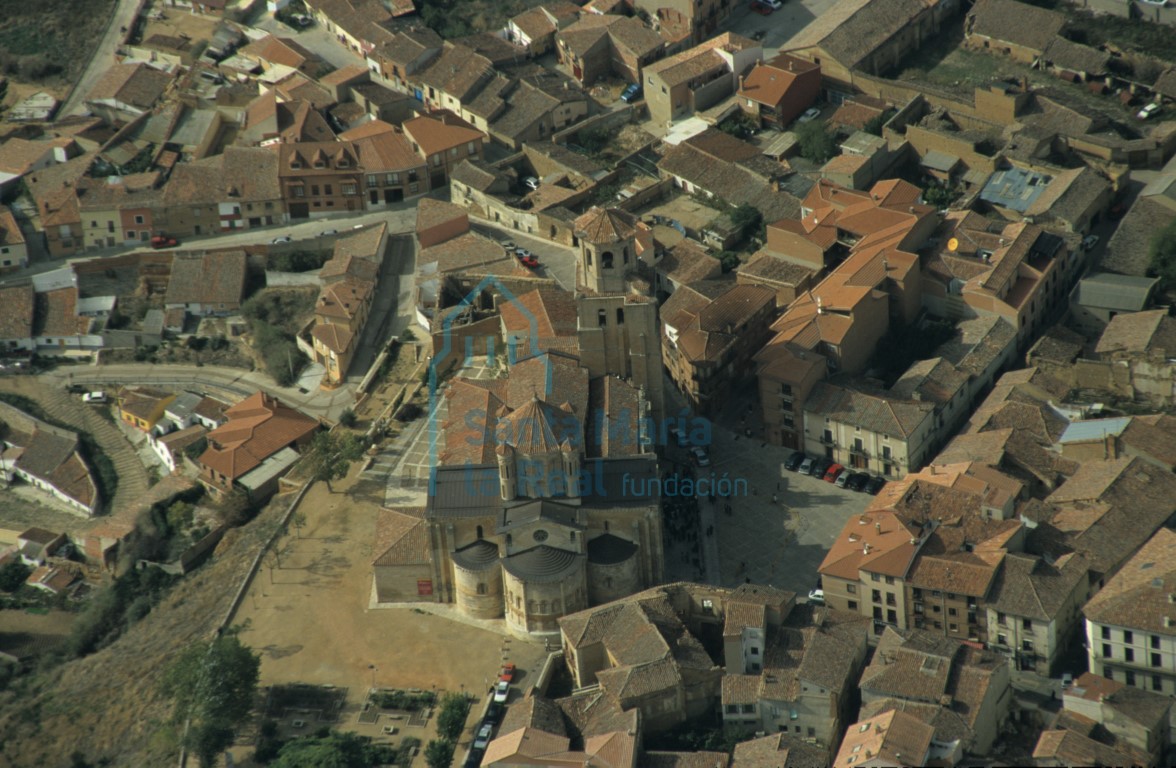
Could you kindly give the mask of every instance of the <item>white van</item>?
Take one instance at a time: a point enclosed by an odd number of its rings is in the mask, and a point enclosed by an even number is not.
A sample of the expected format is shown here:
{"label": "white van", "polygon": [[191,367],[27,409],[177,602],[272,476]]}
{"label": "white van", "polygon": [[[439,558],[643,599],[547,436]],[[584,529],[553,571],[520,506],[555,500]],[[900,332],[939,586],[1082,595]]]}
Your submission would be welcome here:
{"label": "white van", "polygon": [[94,391],[83,394],[83,403],[90,404],[107,404],[107,394],[103,391]]}

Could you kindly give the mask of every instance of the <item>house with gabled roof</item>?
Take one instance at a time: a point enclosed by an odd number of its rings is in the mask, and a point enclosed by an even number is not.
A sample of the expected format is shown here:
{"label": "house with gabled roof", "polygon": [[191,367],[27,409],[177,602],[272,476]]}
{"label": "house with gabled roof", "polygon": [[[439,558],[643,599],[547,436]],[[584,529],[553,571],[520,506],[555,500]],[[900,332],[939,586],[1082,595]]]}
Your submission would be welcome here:
{"label": "house with gabled roof", "polygon": [[286,405],[276,398],[260,391],[224,411],[228,421],[207,434],[208,447],[198,460],[201,470],[200,481],[210,493],[218,498],[240,488],[256,500],[263,500],[276,491],[278,481],[292,466],[298,457],[298,451],[306,447],[320,427],[319,422]]}
{"label": "house with gabled roof", "polygon": [[363,188],[364,176],[354,143],[346,141],[280,143],[278,177],[290,217],[297,219],[364,209]]}
{"label": "house with gabled roof", "polygon": [[483,144],[487,136],[453,113],[445,110],[434,112],[418,116],[403,123],[402,128],[414,151],[425,160],[428,170],[430,188],[444,187],[453,170],[465,160],[480,161],[483,157]]}
{"label": "house with gabled roof", "polygon": [[126,123],[148,112],[163,95],[173,81],[173,75],[142,62],[129,62],[113,64],[93,87],[86,98],[86,103],[91,112],[113,123]]}
{"label": "house with gabled roof", "polygon": [[529,56],[539,56],[553,49],[556,32],[574,22],[579,18],[581,11],[579,6],[566,0],[556,0],[529,9],[509,19],[503,30],[504,37],[511,42],[525,49]]}
{"label": "house with gabled roof", "polygon": [[640,82],[642,69],[662,56],[665,46],[664,40],[637,17],[589,13],[556,33],[556,51],[558,60],[578,82],[587,86],[611,74],[630,82]]}
{"label": "house with gabled roof", "polygon": [[239,311],[245,290],[247,263],[245,251],[228,249],[197,254],[187,253],[178,253],[174,256],[167,291],[164,300],[165,308],[181,310],[188,314],[199,316],[226,315]]}
{"label": "house with gabled roof", "polygon": [[836,768],[856,768],[860,765],[877,766],[927,765],[932,753],[935,729],[917,718],[902,711],[892,709],[853,724],[849,727],[832,765]]}
{"label": "house with gabled roof", "polygon": [[74,510],[89,516],[96,514],[101,503],[97,485],[82,454],[79,439],[75,433],[43,422],[8,404],[0,403],[0,474],[7,484],[18,478],[51,495]]}
{"label": "house with gabled roof", "polygon": [[1007,56],[1023,64],[1034,64],[1051,45],[1065,24],[1065,15],[1059,12],[1013,0],[979,0],[968,13],[965,23],[965,44],[970,48]]}

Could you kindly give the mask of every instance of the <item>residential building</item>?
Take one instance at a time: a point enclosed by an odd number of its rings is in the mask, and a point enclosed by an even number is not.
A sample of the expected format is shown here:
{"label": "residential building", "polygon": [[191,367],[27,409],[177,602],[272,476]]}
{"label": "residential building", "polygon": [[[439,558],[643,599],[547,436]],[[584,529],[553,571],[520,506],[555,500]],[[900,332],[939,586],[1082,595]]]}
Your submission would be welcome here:
{"label": "residential building", "polygon": [[215,498],[239,489],[256,501],[264,501],[277,490],[278,481],[299,458],[298,450],[306,447],[320,427],[318,421],[297,411],[271,396],[259,391],[224,411],[227,422],[207,434],[207,448],[198,460],[201,470],[200,481]]}
{"label": "residential building", "polygon": [[362,57],[368,56],[378,45],[394,38],[389,28],[396,25],[395,19],[415,12],[414,0],[390,0],[386,3],[379,0],[312,0],[306,4],[319,26],[323,27],[354,52]]}
{"label": "residential building", "polygon": [[968,47],[993,53],[1005,55],[1021,64],[1035,64],[1065,25],[1065,14],[1013,0],[979,0],[968,13],[965,22],[965,43]]}
{"label": "residential building", "polygon": [[1159,405],[1171,403],[1176,395],[1173,385],[1171,358],[1176,347],[1176,322],[1164,308],[1132,313],[1119,314],[1110,320],[1095,346],[1094,352],[1097,360],[1112,368],[1103,380],[1114,383],[1104,389],[1121,389],[1133,399],[1146,401]]}
{"label": "residential building", "polygon": [[10,209],[6,206],[0,204],[0,273],[7,272],[26,267],[28,263],[28,253],[26,240]]}
{"label": "residential building", "polygon": [[[981,189],[979,199],[990,205],[1004,217],[1012,221],[1028,219],[1037,224],[1053,223],[1062,231],[1086,234],[1100,220],[1110,205],[1112,194],[1111,184],[1101,175],[1086,167],[1065,170],[1052,168],[1014,166],[997,171]],[[1039,11],[1034,6],[1024,6]]]}
{"label": "residential building", "polygon": [[159,208],[162,194],[158,187],[160,174],[153,172],[110,178],[104,181],[76,188],[83,240],[86,249],[111,247],[117,245],[140,245],[149,241],[156,228],[155,213]]}
{"label": "residential building", "polygon": [[836,768],[899,768],[910,765],[928,765],[935,729],[917,718],[898,710],[890,710],[874,717],[853,724],[849,727],[832,764]]}
{"label": "residential building", "polygon": [[770,61],[757,63],[746,76],[740,75],[738,93],[740,109],[755,120],[759,126],[782,130],[788,126],[815,102],[821,91],[821,72],[819,64],[783,52]]}
{"label": "residential building", "polygon": [[829,750],[811,744],[800,738],[782,732],[739,742],[735,746],[731,760],[730,768],[828,768],[830,761]]}
{"label": "residential building", "polygon": [[5,311],[0,314],[0,348],[10,351],[22,350],[31,351],[35,349],[34,326],[35,291],[31,282],[0,286],[0,306],[5,306]]}
{"label": "residential building", "polygon": [[117,398],[120,420],[141,431],[151,433],[164,417],[166,408],[177,396],[173,393],[149,387],[130,386],[120,389]]}
{"label": "residential building", "polygon": [[1045,321],[1066,297],[1079,270],[1077,255],[1069,252],[1064,239],[1033,224],[996,222],[970,211],[948,213],[938,235],[940,244],[926,264],[922,301],[928,310],[940,316],[954,319],[994,314],[1005,318],[1018,330],[1018,346],[1025,350],[1041,329]]}
{"label": "residential building", "polygon": [[426,160],[414,150],[410,141],[400,129],[378,120],[374,120],[340,135],[341,140],[353,142],[364,176],[365,203],[368,210],[377,210],[400,201],[425,194],[430,188],[427,177]]}
{"label": "residential building", "polygon": [[[63,163],[81,152],[77,144],[72,138],[63,137],[47,141],[34,141],[10,135],[0,146],[0,191],[4,191],[16,184],[19,179],[33,172]],[[84,160],[71,166],[80,177],[89,167],[91,160]]]}
{"label": "residential building", "polygon": [[4,449],[0,456],[0,474],[5,482],[10,484],[17,478],[52,496],[75,511],[91,516],[97,514],[102,501],[95,481],[82,453],[81,443],[75,433],[43,422],[6,403],[0,403],[0,444]]}
{"label": "residential building", "polygon": [[762,60],[763,49],[757,42],[727,31],[685,51],[673,55],[644,67],[642,74],[644,97],[651,119],[660,125],[668,125],[711,107],[734,92],[743,75],[758,61]]}
{"label": "residential building", "polygon": [[236,54],[255,63],[266,71],[279,67],[301,72],[312,78],[317,78],[329,65],[318,56],[307,49],[292,38],[287,38],[267,35],[239,49]]}
{"label": "residential building", "polygon": [[752,357],[766,341],[776,308],[774,292],[767,288],[750,285],[736,285],[712,300],[686,287],[675,292],[660,309],[663,339],[662,358],[670,377],[696,412],[708,414],[725,403],[736,383],[748,377],[754,369]]}
{"label": "residential building", "polygon": [[1088,568],[1084,558],[1077,554],[1065,555],[1052,563],[1042,558],[1018,553],[1007,553],[984,601],[988,631],[988,648],[1008,656],[1015,669],[1033,672],[1044,677],[1054,677],[1062,654],[1081,625],[1081,607],[1089,591]]}
{"label": "residential building", "polygon": [[838,102],[845,96],[853,96],[853,71],[859,71],[868,75],[879,76],[899,66],[926,41],[934,37],[944,23],[958,12],[958,4],[947,0],[850,0],[837,3],[814,23],[808,25],[789,41],[787,52],[809,60],[821,66],[827,92],[833,101]]}
{"label": "residential building", "polygon": [[289,216],[294,220],[329,214],[362,210],[364,206],[363,189],[364,174],[359,165],[359,158],[353,142],[309,142],[279,145],[279,177]]}
{"label": "residential building", "polygon": [[244,251],[230,249],[196,254],[188,253],[178,253],[174,256],[164,304],[166,310],[182,310],[187,314],[197,316],[221,316],[235,313],[240,310],[245,291],[247,266],[247,257]]}
{"label": "residential building", "polygon": [[[791,191],[780,186],[790,174],[784,165],[765,156],[759,148],[716,129],[711,128],[667,149],[657,165],[662,178],[673,178],[674,186],[690,194],[699,193],[734,206],[748,204],[758,208],[766,222],[796,217],[800,209],[800,199]],[[713,238],[705,231],[694,236],[706,242]]]}
{"label": "residential building", "polygon": [[922,466],[930,456],[936,436],[934,404],[917,399],[906,400],[822,381],[810,391],[804,405],[804,450],[811,455],[823,455],[845,466],[887,476],[901,476]]}
{"label": "residential building", "polygon": [[129,63],[118,63],[111,66],[90,91],[86,98],[86,104],[91,112],[112,123],[126,123],[151,110],[172,83],[172,75],[142,62]]}
{"label": "residential building", "polygon": [[554,2],[548,2],[525,11],[509,19],[503,30],[504,37],[511,42],[525,49],[528,55],[533,57],[542,55],[554,49],[556,32],[574,22],[579,18],[581,11],[579,6],[565,0],[558,0]]}
{"label": "residential building", "polygon": [[154,220],[155,231],[178,237],[188,237],[269,226],[286,222],[287,218],[282,186],[279,179],[279,153],[270,148],[228,146],[221,155],[176,165],[163,189]]}
{"label": "residential building", "polygon": [[[946,746],[958,741],[958,747],[948,746],[951,753],[989,754],[1008,719],[1012,697],[1009,666],[1003,656],[957,641],[940,637],[928,632],[887,628],[879,640],[873,659],[862,675],[860,686],[864,712],[876,703],[887,700],[883,708],[895,707],[922,720],[935,729],[935,741]],[[936,711],[955,714],[941,725]],[[846,740],[854,733],[851,726]]]}
{"label": "residential building", "polygon": [[1127,746],[1119,747],[1108,745],[1085,734],[1068,728],[1046,730],[1041,733],[1032,754],[1035,764],[1041,766],[1055,766],[1059,768],[1082,765],[1141,765],[1145,756]]}
{"label": "residential building", "polygon": [[483,146],[485,135],[454,114],[446,111],[441,111],[419,116],[403,123],[404,136],[410,141],[414,152],[424,159],[428,168],[428,182],[431,189],[445,186],[453,170],[465,160],[480,161],[483,157]]}
{"label": "residential building", "polygon": [[726,659],[721,695],[723,725],[726,729],[791,734],[793,738],[829,750],[836,743],[847,720],[853,717],[852,692],[867,653],[870,620],[859,615],[802,604],[785,610],[783,620],[773,621],[765,604],[728,602],[723,630]]}
{"label": "residential building", "polygon": [[487,133],[492,140],[510,149],[529,149],[545,141],[554,134],[586,117],[589,111],[589,96],[578,84],[562,73],[549,71],[531,74],[521,78],[508,78],[500,75],[475,98],[463,106],[462,117],[475,127]]}
{"label": "residential building", "polygon": [[558,60],[578,82],[585,86],[593,85],[597,80],[612,76],[634,83],[641,82],[641,70],[662,56],[665,46],[663,39],[637,17],[589,13],[556,33],[556,52]]}
{"label": "residential building", "polygon": [[478,96],[484,87],[494,78],[495,70],[493,62],[465,45],[447,41],[441,47],[439,53],[426,64],[414,72],[410,79],[415,97],[430,110],[447,110],[456,115],[460,114],[467,103]]}
{"label": "residential building", "polygon": [[413,87],[415,73],[427,64],[440,53],[444,41],[430,28],[419,25],[399,29],[391,39],[378,45],[368,56],[368,63],[374,73],[378,75],[393,88],[404,93],[412,93],[418,101],[423,101],[423,89]]}
{"label": "residential building", "polygon": [[1079,280],[1070,297],[1070,320],[1082,332],[1091,336],[1101,335],[1107,325],[1116,315],[1144,311],[1150,307],[1159,279],[1154,277],[1122,275],[1106,272],[1097,272]]}
{"label": "residential building", "polygon": [[148,439],[149,444],[170,472],[175,472],[182,466],[186,450],[191,446],[198,446],[208,432],[207,428],[200,424],[194,425],[161,435],[151,435]]}
{"label": "residential building", "polygon": [[42,566],[68,542],[68,537],[63,533],[57,533],[38,527],[31,527],[21,532],[16,538],[15,552],[26,565],[35,566]]}
{"label": "residential building", "polygon": [[1173,565],[1176,552],[1176,532],[1160,527],[1105,585],[1084,605],[1086,643],[1090,673],[1134,687],[1169,695],[1176,693],[1176,569]]}
{"label": "residential building", "polygon": [[322,288],[315,305],[314,315],[316,323],[311,332],[315,361],[323,364],[325,370],[323,386],[328,387],[338,386],[346,375],[361,334],[366,324],[375,292],[380,263],[376,260],[349,259],[345,267],[324,266],[331,278]]}
{"label": "residential building", "polygon": [[1172,702],[1168,695],[1138,688],[1086,672],[1075,679],[1072,686],[1062,691],[1064,711],[1085,717],[1099,724],[1110,737],[1108,741],[1114,746],[1129,746],[1148,756],[1147,765],[1152,766],[1164,765],[1170,741],[1170,728],[1169,721]]}
{"label": "residential building", "polygon": [[645,12],[666,39],[668,44],[681,42],[685,44],[700,43],[712,37],[718,29],[728,21],[735,5],[734,0],[634,0],[632,5],[636,10]]}

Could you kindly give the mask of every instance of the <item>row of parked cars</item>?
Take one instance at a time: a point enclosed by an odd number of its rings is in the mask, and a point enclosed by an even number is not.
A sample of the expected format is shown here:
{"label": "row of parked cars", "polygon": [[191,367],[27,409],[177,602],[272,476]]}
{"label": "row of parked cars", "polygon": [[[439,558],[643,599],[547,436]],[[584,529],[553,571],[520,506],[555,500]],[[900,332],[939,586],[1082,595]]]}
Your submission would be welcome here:
{"label": "row of parked cars", "polygon": [[819,478],[845,489],[877,495],[887,481],[885,477],[873,476],[866,472],[851,470],[830,459],[809,456],[800,450],[790,455],[784,463],[786,469]]}
{"label": "row of parked cars", "polygon": [[515,663],[506,663],[503,667],[493,689],[492,699],[484,717],[478,727],[473,744],[464,764],[463,768],[476,768],[480,765],[486,749],[492,739],[494,730],[500,723],[505,712],[505,707],[516,670]]}

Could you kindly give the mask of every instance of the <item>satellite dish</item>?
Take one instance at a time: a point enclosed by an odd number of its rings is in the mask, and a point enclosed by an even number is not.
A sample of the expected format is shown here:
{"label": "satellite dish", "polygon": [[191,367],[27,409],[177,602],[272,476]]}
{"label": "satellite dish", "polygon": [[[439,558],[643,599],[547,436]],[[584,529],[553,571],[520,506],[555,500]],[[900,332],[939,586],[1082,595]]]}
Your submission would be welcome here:
{"label": "satellite dish", "polygon": [[952,252],[957,252],[959,245],[959,241],[955,238],[951,238],[947,244],[948,250]]}

